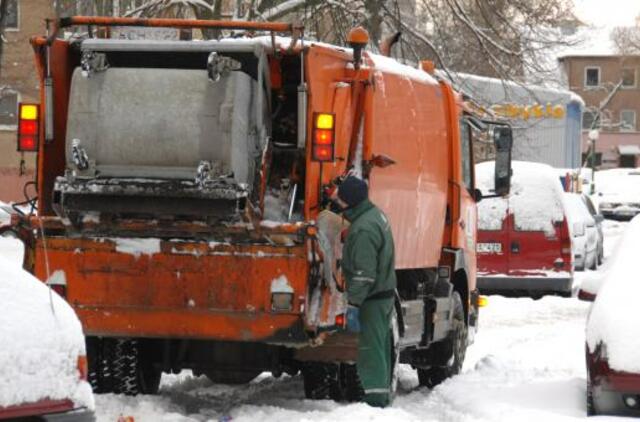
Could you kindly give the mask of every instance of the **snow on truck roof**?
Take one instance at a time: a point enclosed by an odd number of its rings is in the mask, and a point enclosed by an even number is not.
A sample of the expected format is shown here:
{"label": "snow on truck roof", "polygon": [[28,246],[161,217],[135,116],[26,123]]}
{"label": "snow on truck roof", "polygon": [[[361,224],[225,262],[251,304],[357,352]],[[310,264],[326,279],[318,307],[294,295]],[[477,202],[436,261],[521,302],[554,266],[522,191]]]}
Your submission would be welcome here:
{"label": "snow on truck roof", "polygon": [[[254,52],[257,56],[263,53],[272,51],[273,45],[271,37],[262,36],[251,38],[225,38],[218,40],[197,40],[187,41],[165,40],[139,40],[117,39],[84,39],[81,44],[81,50],[100,51],[133,51],[156,52],[178,52],[239,51]],[[372,53],[367,51],[364,56],[369,58],[375,70],[377,70],[427,84],[437,84],[436,78],[421,69],[403,64],[392,58]],[[316,41],[306,41],[305,45],[322,47],[352,55],[352,49]],[[273,38],[277,48],[285,49],[291,46],[292,39],[288,37],[278,37]],[[295,46],[301,45],[299,40]]]}
{"label": "snow on truck roof", "polygon": [[640,284],[637,279],[638,253],[640,246],[640,216],[637,216],[629,223],[623,236],[617,245],[614,253],[607,264],[603,282],[590,312],[587,327],[587,345],[592,353],[600,343],[606,344],[606,353],[609,365],[614,370],[636,373],[640,372],[640,317],[637,310],[637,299],[640,295]]}
{"label": "snow on truck roof", "polygon": [[[507,198],[491,198],[483,199],[478,205],[478,227],[482,230],[500,230],[503,222],[509,211],[514,217],[517,230],[554,232],[554,222],[564,220],[565,210],[563,198],[563,191],[555,171],[550,165],[530,162],[512,161],[511,193]],[[476,174],[476,186],[486,195],[492,194],[494,187],[494,161],[477,164],[475,168]]]}
{"label": "snow on truck roof", "polygon": [[[38,401],[47,398],[52,400],[63,399],[71,399],[77,407],[93,408],[93,398],[89,384],[80,381],[77,365],[77,356],[85,354],[85,345],[81,324],[70,306],[41,282],[14,263],[0,257],[0,335],[3,344],[0,350],[0,366],[4,372],[0,380],[0,408],[18,404]],[[56,271],[51,277],[65,277],[60,271]]]}

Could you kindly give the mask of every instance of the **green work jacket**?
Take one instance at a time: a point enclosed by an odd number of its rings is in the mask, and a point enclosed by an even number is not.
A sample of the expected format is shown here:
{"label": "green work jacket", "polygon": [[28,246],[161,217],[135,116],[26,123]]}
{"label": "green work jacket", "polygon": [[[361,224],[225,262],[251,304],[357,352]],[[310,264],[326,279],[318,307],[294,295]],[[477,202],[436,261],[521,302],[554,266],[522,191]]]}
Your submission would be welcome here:
{"label": "green work jacket", "polygon": [[348,300],[351,305],[359,306],[367,299],[378,293],[384,292],[396,289],[394,246],[391,228],[388,220],[384,213],[369,200],[365,200],[354,208],[345,211],[345,217],[351,222],[343,249],[342,266],[343,273],[346,278]]}

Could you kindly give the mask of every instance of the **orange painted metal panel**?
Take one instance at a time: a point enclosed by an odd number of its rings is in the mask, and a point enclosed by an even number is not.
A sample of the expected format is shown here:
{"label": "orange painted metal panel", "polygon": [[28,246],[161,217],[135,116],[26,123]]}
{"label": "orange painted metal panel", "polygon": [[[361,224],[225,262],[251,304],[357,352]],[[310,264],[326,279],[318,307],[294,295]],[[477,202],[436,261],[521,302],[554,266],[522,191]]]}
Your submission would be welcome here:
{"label": "orange painted metal panel", "polygon": [[[352,57],[347,52],[313,44],[307,55],[307,81],[309,85],[309,122],[313,113],[331,111],[336,113],[336,163],[317,164],[307,156],[306,218],[314,218],[318,203],[319,179],[324,184],[346,171],[349,145],[360,125],[354,121],[357,99],[352,97],[358,90],[358,83],[366,83],[364,103],[364,133],[363,156],[366,161],[373,155],[384,154],[395,160],[396,164],[383,169],[377,168],[372,170],[370,179],[371,199],[383,209],[390,219],[396,244],[396,265],[398,269],[436,267],[440,258],[444,231],[449,178],[450,174],[449,123],[445,110],[446,104],[440,85],[433,79],[418,81],[393,73],[376,70],[373,62],[367,58],[368,68],[362,68],[363,75],[374,75],[370,81],[361,82],[349,65]],[[340,96],[348,89],[352,95],[351,101],[344,101]]]}
{"label": "orange painted metal panel", "polygon": [[[78,239],[47,237],[46,242],[46,258],[42,239],[37,241],[35,275],[44,281],[48,278],[47,263],[50,275],[59,270],[63,270],[67,283],[67,299],[78,313],[87,334],[132,335],[163,337],[183,337],[232,340],[249,340],[266,339],[295,324],[301,325],[301,314],[306,302],[308,263],[304,246],[289,247],[273,246],[210,244],[200,242],[158,241],[161,249],[156,253],[135,255],[118,251],[118,241],[105,239]],[[271,289],[273,280],[284,275],[294,293],[292,310],[287,312],[276,312],[271,310]]]}
{"label": "orange painted metal panel", "polygon": [[441,88],[435,80],[431,82],[419,82],[399,75],[375,71],[375,85],[370,104],[366,109],[367,128],[366,137],[372,155],[386,154],[397,163],[385,168],[377,168],[372,171],[370,180],[372,200],[382,208],[389,218],[392,226],[396,250],[396,267],[400,269],[436,267],[440,259],[446,211],[450,155],[448,140],[448,122],[443,105]]}

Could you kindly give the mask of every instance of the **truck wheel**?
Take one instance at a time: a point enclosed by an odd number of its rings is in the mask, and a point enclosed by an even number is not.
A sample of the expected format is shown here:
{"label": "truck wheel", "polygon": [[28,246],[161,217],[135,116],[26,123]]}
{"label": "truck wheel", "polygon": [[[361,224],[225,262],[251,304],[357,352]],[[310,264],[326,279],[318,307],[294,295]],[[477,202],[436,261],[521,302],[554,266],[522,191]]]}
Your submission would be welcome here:
{"label": "truck wheel", "polygon": [[139,394],[137,371],[138,365],[138,347],[136,340],[124,339],[115,339],[115,347],[116,353],[113,362],[113,371],[115,380],[114,387],[114,393],[118,394],[133,395]]}
{"label": "truck wheel", "polygon": [[213,382],[216,383],[237,385],[249,383],[260,374],[260,371],[251,370],[243,371],[231,371],[211,369],[204,372],[207,377]]}
{"label": "truck wheel", "polygon": [[162,371],[154,367],[153,363],[143,345],[141,341],[134,339],[115,339],[115,353],[112,363],[112,367],[114,383],[113,392],[117,394],[122,394],[134,396],[138,394],[157,394],[161,379]]}
{"label": "truck wheel", "polygon": [[86,346],[88,365],[88,381],[91,386],[94,393],[99,394],[112,393],[114,386],[113,369],[112,364],[115,353],[115,342],[111,339],[106,339],[95,337],[86,337]]}
{"label": "truck wheel", "polygon": [[348,402],[361,402],[364,396],[364,390],[357,372],[357,366],[354,364],[341,364],[340,366],[341,376],[344,393],[344,399]]}
{"label": "truck wheel", "polygon": [[339,378],[339,365],[325,363],[311,362],[304,365],[302,369],[305,397],[309,399],[332,399],[336,401],[343,401],[343,396]]}
{"label": "truck wheel", "polygon": [[432,345],[434,354],[440,362],[446,361],[448,363],[444,366],[435,366],[425,369],[418,368],[419,385],[428,387],[430,390],[441,383],[446,379],[457,374],[461,371],[462,366],[465,357],[468,339],[468,329],[464,319],[464,310],[460,296],[458,292],[453,292],[452,296],[453,308],[453,313],[452,330],[448,338],[441,342]]}

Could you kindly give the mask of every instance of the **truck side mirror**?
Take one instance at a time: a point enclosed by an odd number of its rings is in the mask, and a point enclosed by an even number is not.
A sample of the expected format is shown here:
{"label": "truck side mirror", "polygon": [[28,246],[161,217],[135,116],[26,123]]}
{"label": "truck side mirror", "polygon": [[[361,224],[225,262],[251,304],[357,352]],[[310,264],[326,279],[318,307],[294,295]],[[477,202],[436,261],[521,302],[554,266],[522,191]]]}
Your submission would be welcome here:
{"label": "truck side mirror", "polygon": [[503,196],[508,194],[510,190],[511,174],[511,152],[513,139],[511,126],[498,126],[493,128],[493,138],[495,149],[495,168],[494,183],[496,195]]}
{"label": "truck side mirror", "polygon": [[478,203],[483,199],[483,195],[481,190],[476,188],[473,192],[473,198],[476,203]]}

